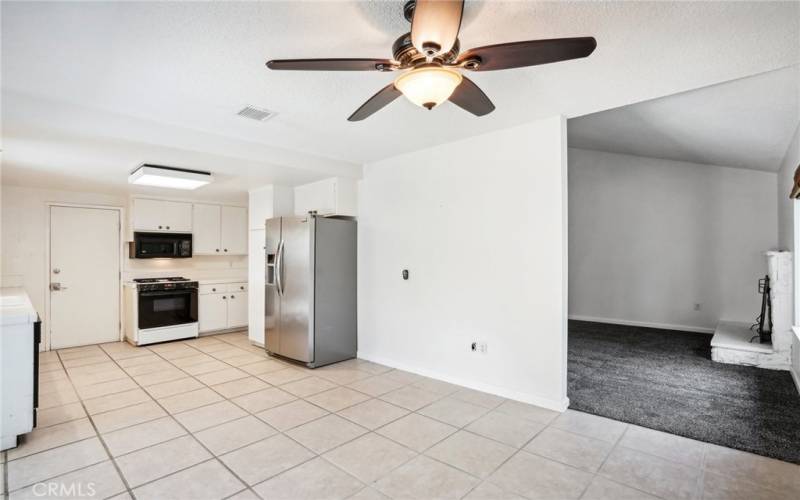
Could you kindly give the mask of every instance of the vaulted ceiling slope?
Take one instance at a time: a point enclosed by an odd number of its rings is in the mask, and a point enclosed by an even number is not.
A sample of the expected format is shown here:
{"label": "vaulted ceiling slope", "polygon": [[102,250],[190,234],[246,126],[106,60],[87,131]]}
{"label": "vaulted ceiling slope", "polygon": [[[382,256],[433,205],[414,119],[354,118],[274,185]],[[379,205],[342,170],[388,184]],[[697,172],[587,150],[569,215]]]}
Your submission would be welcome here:
{"label": "vaulted ceiling slope", "polygon": [[709,164],[767,171],[777,171],[800,120],[800,64],[782,69],[670,96],[634,104],[573,119],[568,121],[569,145],[573,147],[704,164]]}
{"label": "vaulted ceiling slope", "polygon": [[[796,2],[467,2],[460,38],[465,48],[518,40],[592,35],[599,46],[589,58],[536,67],[470,75],[498,106],[494,113],[479,119],[448,103],[428,112],[400,98],[371,119],[356,124],[345,120],[365,99],[393,79],[394,74],[347,72],[333,73],[271,72],[263,65],[267,59],[310,57],[389,57],[392,42],[410,28],[402,15],[403,1],[271,2],[2,2],[3,173],[46,175],[59,151],[21,158],[19,146],[51,147],[41,138],[56,135],[55,148],[77,137],[89,144],[80,154],[91,153],[95,142],[102,141],[105,156],[65,162],[60,172],[68,174],[88,160],[116,172],[118,182],[131,169],[129,152],[139,143],[195,153],[225,155],[233,172],[240,161],[261,164],[295,151],[298,156],[290,160],[303,174],[286,182],[343,169],[356,177],[365,162],[558,114],[575,117],[745,77],[800,63],[800,4]],[[235,115],[247,103],[280,113],[262,124]]]}

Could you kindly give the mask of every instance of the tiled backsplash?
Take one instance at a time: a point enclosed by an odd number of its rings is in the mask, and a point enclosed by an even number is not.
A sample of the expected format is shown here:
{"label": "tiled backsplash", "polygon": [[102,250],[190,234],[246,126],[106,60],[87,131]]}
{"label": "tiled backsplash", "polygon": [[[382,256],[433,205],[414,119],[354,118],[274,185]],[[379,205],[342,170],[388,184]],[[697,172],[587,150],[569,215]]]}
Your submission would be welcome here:
{"label": "tiled backsplash", "polygon": [[197,256],[186,259],[128,259],[126,248],[123,266],[123,280],[127,281],[136,278],[182,275],[194,279],[235,278],[247,279],[248,256]]}

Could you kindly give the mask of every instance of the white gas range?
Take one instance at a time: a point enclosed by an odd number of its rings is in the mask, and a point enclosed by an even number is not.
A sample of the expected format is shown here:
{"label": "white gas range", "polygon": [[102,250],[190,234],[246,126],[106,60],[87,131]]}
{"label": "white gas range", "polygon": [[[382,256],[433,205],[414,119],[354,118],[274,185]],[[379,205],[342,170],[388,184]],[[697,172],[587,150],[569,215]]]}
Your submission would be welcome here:
{"label": "white gas range", "polygon": [[135,279],[126,285],[125,298],[126,324],[125,329],[128,341],[136,345],[143,345],[174,340],[198,337],[199,332],[198,325],[198,282],[181,277]]}

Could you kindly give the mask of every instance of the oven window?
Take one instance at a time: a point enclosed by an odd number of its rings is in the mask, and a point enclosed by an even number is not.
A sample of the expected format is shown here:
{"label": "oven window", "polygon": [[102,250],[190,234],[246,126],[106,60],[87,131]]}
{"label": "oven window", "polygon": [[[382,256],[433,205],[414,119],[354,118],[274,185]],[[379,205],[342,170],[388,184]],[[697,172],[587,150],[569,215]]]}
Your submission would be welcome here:
{"label": "oven window", "polygon": [[138,309],[139,329],[159,328],[197,322],[197,289],[188,290],[156,291],[139,291]]}

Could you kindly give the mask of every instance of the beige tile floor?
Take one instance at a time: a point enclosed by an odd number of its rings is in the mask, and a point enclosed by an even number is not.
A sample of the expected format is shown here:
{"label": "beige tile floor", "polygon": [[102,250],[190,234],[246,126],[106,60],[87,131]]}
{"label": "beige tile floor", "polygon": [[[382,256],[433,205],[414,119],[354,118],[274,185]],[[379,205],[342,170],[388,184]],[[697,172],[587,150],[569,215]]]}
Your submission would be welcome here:
{"label": "beige tile floor", "polygon": [[355,359],[312,371],[267,357],[261,349],[251,346],[242,332],[141,348],[119,343],[42,353],[39,425],[17,448],[3,453],[0,470],[4,498],[41,498],[49,492],[84,498],[193,499],[231,498],[300,499],[462,498],[473,499],[800,499],[800,467],[793,465],[577,412],[558,413]]}

